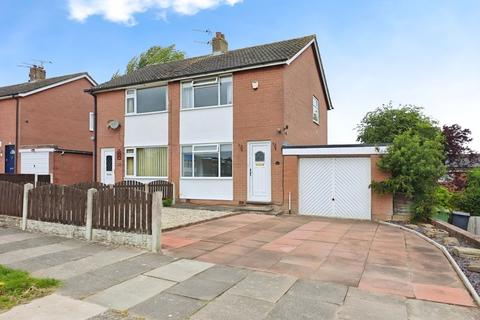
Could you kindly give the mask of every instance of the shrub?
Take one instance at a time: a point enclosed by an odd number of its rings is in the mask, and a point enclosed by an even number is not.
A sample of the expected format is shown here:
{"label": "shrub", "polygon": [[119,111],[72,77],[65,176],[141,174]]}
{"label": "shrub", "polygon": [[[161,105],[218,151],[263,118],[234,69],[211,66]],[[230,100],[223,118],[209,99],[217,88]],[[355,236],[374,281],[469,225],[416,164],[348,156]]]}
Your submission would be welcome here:
{"label": "shrub", "polygon": [[459,193],[454,197],[453,201],[454,207],[462,211],[464,211],[476,216],[480,216],[480,168],[477,168],[470,171],[467,176],[467,185],[464,191]]}
{"label": "shrub", "polygon": [[440,186],[436,189],[436,194],[435,194],[437,201],[439,209],[444,209],[450,211],[452,211],[453,208],[452,203],[454,195],[445,187],[441,186]]}
{"label": "shrub", "polygon": [[164,199],[163,202],[163,206],[166,207],[171,207],[173,202],[174,201],[170,198],[166,198],[168,199]]}

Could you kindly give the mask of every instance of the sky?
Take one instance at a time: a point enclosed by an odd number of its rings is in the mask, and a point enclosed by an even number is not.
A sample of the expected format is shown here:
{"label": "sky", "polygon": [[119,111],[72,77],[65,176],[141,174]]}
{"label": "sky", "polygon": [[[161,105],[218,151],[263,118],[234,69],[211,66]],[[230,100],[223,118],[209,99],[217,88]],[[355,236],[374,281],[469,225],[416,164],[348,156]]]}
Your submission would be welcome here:
{"label": "sky", "polygon": [[457,123],[472,130],[474,140],[471,146],[480,152],[480,0],[373,0],[369,1],[343,0],[149,0],[0,0],[0,86],[28,81],[28,69],[17,66],[22,63],[32,63],[36,59],[53,61],[46,66],[48,76],[88,71],[98,83],[107,81],[116,70],[123,71],[129,59],[153,45],[165,46],[174,44],[189,57],[210,53],[210,47],[204,43],[210,39],[209,34],[193,30],[222,31],[225,35],[231,49],[277,41],[316,33],[334,108],[329,114],[329,143],[355,143],[356,137],[355,127],[367,112],[390,101],[395,105],[412,104],[423,107],[425,113],[443,124]]}

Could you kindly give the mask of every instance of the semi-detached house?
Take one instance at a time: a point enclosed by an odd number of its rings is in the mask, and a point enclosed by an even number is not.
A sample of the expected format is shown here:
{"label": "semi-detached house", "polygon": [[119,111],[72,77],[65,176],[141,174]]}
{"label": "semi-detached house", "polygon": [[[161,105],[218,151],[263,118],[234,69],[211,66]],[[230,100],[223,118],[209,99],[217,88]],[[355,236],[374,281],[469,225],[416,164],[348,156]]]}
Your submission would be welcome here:
{"label": "semi-detached house", "polygon": [[177,200],[196,203],[241,205],[249,203],[259,203],[287,207],[295,212],[298,206],[298,161],[287,161],[282,152],[283,147],[305,145],[325,146],[327,142],[327,119],[329,110],[333,109],[330,99],[315,35],[234,50],[230,50],[223,34],[218,32],[212,40],[212,54],[178,61],[148,66],[94,87],[91,91],[95,98],[96,150],[96,166],[94,174],[97,180],[108,184],[124,180],[136,180],[144,182],[160,179],[170,180],[175,184]]}

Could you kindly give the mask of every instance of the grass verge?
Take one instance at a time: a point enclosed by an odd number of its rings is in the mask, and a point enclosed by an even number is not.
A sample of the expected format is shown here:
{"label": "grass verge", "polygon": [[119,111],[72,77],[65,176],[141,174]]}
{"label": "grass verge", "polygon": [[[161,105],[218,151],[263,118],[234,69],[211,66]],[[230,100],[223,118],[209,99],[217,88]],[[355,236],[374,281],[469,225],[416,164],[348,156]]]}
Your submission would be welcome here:
{"label": "grass verge", "polygon": [[27,272],[8,268],[0,265],[0,311],[4,311],[11,308],[15,305],[25,303],[36,298],[47,295],[60,285],[60,281],[48,278],[44,279],[32,278]]}

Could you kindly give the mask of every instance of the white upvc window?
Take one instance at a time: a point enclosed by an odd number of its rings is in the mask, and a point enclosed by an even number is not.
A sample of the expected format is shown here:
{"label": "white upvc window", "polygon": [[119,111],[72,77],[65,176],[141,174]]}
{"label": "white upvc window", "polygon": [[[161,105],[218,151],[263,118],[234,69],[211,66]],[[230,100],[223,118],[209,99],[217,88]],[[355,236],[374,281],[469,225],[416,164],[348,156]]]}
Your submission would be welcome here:
{"label": "white upvc window", "polygon": [[89,112],[89,131],[94,131],[94,125],[95,117],[94,112]]}
{"label": "white upvc window", "polygon": [[224,106],[229,106],[233,104],[233,93],[232,76],[221,76],[217,77],[212,77],[181,82],[181,110],[189,109]]}
{"label": "white upvc window", "polygon": [[140,114],[160,112],[164,112],[167,111],[167,86],[155,86],[157,87],[152,87],[132,89],[126,89],[125,94],[125,115]]}
{"label": "white upvc window", "polygon": [[314,96],[313,95],[312,102],[312,114],[313,122],[317,124],[319,124],[320,119],[319,106],[319,100]]}
{"label": "white upvc window", "polygon": [[134,147],[125,149],[125,177],[160,178],[164,178],[168,177],[168,147]]}
{"label": "white upvc window", "polygon": [[182,173],[182,178],[232,178],[232,143],[227,143],[225,144],[214,144],[192,145],[183,145],[181,151]]}

